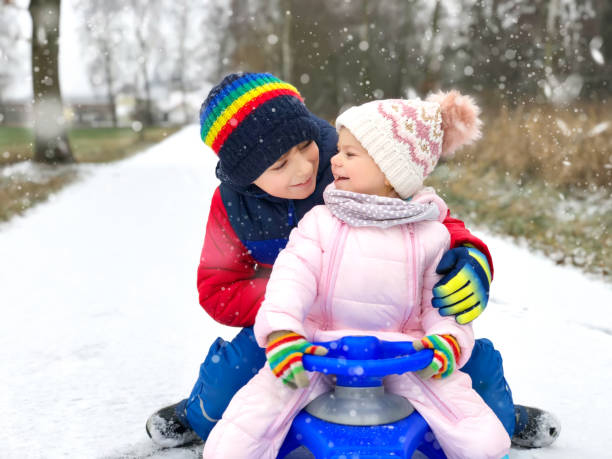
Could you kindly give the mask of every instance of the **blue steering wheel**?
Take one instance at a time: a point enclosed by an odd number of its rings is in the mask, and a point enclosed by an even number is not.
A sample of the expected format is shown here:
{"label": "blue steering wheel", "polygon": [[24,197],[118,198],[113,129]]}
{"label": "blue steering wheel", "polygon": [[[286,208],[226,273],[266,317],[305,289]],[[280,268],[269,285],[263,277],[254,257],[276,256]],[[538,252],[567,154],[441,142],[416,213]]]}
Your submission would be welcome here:
{"label": "blue steering wheel", "polygon": [[433,358],[433,351],[429,349],[415,351],[412,342],[405,341],[401,342],[383,341],[373,336],[347,336],[335,341],[313,343],[328,349],[328,355],[320,356],[306,354],[302,357],[305,370],[350,377],[348,380],[378,378],[393,374],[402,374],[419,370],[428,366]]}

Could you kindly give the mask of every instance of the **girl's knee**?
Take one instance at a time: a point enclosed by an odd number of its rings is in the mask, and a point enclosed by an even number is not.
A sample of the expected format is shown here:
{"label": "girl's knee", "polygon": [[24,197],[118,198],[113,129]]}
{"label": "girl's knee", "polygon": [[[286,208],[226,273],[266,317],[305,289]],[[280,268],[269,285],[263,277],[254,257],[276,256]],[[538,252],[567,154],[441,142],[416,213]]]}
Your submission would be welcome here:
{"label": "girl's knee", "polygon": [[222,419],[217,424],[204,444],[203,459],[232,458],[252,458],[271,459],[275,458],[278,450],[270,440],[263,437],[254,437],[252,432],[247,427]]}
{"label": "girl's knee", "polygon": [[510,447],[510,439],[505,429],[501,423],[495,419],[496,423],[491,421],[480,423],[477,429],[474,430],[467,450],[471,452],[469,456],[472,459],[499,459],[507,455]]}

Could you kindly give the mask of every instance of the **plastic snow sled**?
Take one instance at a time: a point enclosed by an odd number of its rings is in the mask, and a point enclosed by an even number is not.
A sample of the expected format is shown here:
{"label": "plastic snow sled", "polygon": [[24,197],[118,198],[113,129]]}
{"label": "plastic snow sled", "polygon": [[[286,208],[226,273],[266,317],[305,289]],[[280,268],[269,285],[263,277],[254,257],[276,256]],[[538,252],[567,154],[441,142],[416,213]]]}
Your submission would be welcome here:
{"label": "plastic snow sled", "polygon": [[390,457],[399,458],[411,458],[415,450],[432,459],[441,459],[446,457],[426,422],[406,398],[385,392],[382,382],[384,376],[420,370],[428,366],[433,357],[433,350],[415,351],[411,342],[397,342],[383,341],[371,336],[345,337],[339,340],[325,343],[315,343],[329,349],[326,356],[303,355],[305,370],[321,372],[338,376],[333,390],[316,398],[297,415],[279,452],[278,458],[282,458],[301,445],[307,447],[317,459],[348,459],[352,458],[367,459]]}

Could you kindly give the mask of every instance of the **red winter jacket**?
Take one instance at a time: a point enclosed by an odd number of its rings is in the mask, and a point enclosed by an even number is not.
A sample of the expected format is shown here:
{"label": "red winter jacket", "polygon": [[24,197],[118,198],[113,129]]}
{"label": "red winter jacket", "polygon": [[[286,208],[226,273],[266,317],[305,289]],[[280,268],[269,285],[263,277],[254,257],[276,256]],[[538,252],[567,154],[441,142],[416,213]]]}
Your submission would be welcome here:
{"label": "red winter jacket", "polygon": [[[240,327],[252,326],[265,294],[267,284],[271,271],[272,265],[259,265],[249,253],[232,228],[218,187],[213,196],[206,231],[204,243],[197,275],[197,283],[200,303],[212,318],[225,325]],[[450,211],[443,223],[450,233],[452,248],[466,244],[470,244],[485,254],[493,273],[493,263],[487,246],[479,239],[472,235],[461,220],[450,217]]]}

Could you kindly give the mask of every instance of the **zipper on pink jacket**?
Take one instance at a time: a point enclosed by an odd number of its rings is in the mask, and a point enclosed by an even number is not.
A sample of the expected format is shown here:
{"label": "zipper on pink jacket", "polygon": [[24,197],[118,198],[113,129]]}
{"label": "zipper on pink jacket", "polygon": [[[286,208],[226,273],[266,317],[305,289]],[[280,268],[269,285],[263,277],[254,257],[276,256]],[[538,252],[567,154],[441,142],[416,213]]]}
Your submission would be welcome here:
{"label": "zipper on pink jacket", "polygon": [[[404,235],[406,246],[410,245],[411,249],[411,262],[412,272],[409,281],[411,280],[411,285],[413,301],[413,307],[418,307],[417,302],[418,297],[417,272],[416,236],[415,234],[413,225],[409,224],[407,229],[405,225],[402,225],[402,231]],[[405,312],[399,331],[403,333],[408,320],[408,318],[412,310],[408,310]],[[406,235],[408,232],[408,238]]]}
{"label": "zipper on pink jacket", "polygon": [[[402,229],[404,233],[405,239],[409,239],[411,249],[412,267],[411,280],[412,278],[412,293],[414,307],[418,307],[417,301],[418,299],[418,290],[417,267],[416,236],[413,225],[409,224],[407,230],[404,225]],[[410,376],[416,384],[420,386],[422,390],[425,394],[449,420],[456,420],[461,419],[459,415],[453,411],[451,407],[438,397],[436,393],[423,381],[416,375],[411,373]],[[405,314],[400,331],[403,333],[409,316],[411,311],[409,311]],[[405,236],[408,232],[408,237]],[[408,245],[408,240],[405,244]]]}
{"label": "zipper on pink jacket", "polygon": [[336,280],[339,261],[336,261],[342,258],[337,256],[344,246],[348,230],[347,225],[340,221],[340,227],[336,237],[333,242],[331,248],[331,256],[324,285],[324,292],[325,298],[323,306],[323,329],[328,330],[332,323],[331,308],[331,299]]}

